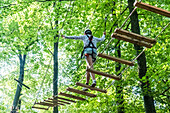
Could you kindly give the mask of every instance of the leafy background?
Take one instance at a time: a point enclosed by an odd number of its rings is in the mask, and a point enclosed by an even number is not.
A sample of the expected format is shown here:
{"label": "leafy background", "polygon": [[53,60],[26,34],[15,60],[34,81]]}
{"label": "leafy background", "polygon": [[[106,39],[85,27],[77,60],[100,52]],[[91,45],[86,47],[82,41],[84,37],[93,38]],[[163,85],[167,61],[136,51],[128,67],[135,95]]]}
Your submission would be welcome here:
{"label": "leafy background", "polygon": [[[29,112],[34,113],[40,112],[49,113],[53,112],[51,107],[49,111],[44,111],[31,108],[35,100],[40,101],[52,97],[53,67],[53,60],[50,62],[52,56],[50,51],[53,51],[53,43],[57,41],[54,37],[59,29],[59,35],[63,34],[68,36],[77,35],[83,35],[84,29],[89,28],[93,31],[93,35],[100,38],[106,28],[106,40],[99,46],[98,51],[101,52],[110,40],[111,33],[113,33],[114,29],[121,26],[129,14],[127,9],[122,15],[121,13],[127,6],[127,0],[102,0],[90,0],[64,1],[60,2],[56,1],[56,6],[52,7],[55,1],[41,0],[1,0],[0,3],[0,52],[0,98],[0,112],[5,113],[10,112],[16,89],[17,83],[14,79],[19,77],[19,60],[18,58],[19,50],[21,50],[22,54],[26,53],[27,55],[25,69],[24,83],[31,88],[30,90],[24,87],[22,89],[22,93],[21,100],[22,100],[20,112],[27,113]],[[147,76],[149,76],[149,80],[152,90],[152,94],[155,101],[156,111],[160,113],[170,112],[168,111],[170,100],[169,84],[170,70],[169,65],[170,61],[170,57],[169,53],[170,49],[169,45],[170,43],[170,30],[169,27],[158,37],[156,45],[151,48],[146,50],[147,68]],[[86,64],[84,59],[80,59],[80,55],[83,47],[83,42],[76,40],[65,40],[61,38],[59,40],[59,91],[65,92],[66,87],[75,87],[78,89],[82,89],[74,84],[81,79],[85,73]],[[107,94],[104,94],[93,91],[92,93],[97,94],[97,98],[90,98],[82,96],[88,100],[86,101],[79,101],[73,104],[65,106],[59,106],[59,111],[67,113],[100,113],[112,113],[117,111],[116,99],[115,87],[118,82],[115,82],[114,85],[109,88]],[[145,113],[142,92],[140,88],[140,80],[138,76],[138,66],[136,64],[123,73],[123,91],[125,112],[138,112]],[[141,34],[148,37],[153,38],[160,32],[165,25],[167,25],[170,19],[166,17],[141,9],[137,9],[139,16],[139,21]],[[115,68],[116,63],[105,59],[98,58],[94,66],[95,70],[100,70],[112,74],[116,73]],[[136,52],[132,44],[120,40],[122,58],[124,59],[131,60],[136,57]],[[170,11],[170,1],[166,0],[142,0],[146,3]],[[101,77],[103,76],[96,75],[97,81],[97,87],[103,89],[107,88],[111,84],[112,79]],[[115,51],[113,48],[118,40],[114,39],[105,52],[106,53],[115,56]],[[130,31],[130,25],[128,26],[129,19],[126,25],[122,28]],[[46,75],[45,80],[41,89],[40,92],[39,91],[41,84],[45,75]],[[55,30],[55,20],[59,22],[58,26]],[[106,26],[105,28],[105,18],[107,15]],[[85,77],[81,82],[85,84]],[[142,81],[147,80],[143,76]],[[49,64],[50,64],[48,72],[46,73]],[[113,26],[116,21],[117,25]],[[122,68],[126,67],[122,64]],[[38,91],[39,94],[37,98]]]}

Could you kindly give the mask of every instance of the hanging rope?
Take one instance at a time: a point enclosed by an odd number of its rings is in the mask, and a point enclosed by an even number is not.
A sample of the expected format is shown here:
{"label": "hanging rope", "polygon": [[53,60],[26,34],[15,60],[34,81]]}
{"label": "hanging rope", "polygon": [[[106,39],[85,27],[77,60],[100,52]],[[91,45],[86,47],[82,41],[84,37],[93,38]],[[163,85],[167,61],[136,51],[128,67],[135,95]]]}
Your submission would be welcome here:
{"label": "hanging rope", "polygon": [[[111,39],[107,45],[103,50],[101,53],[103,53],[107,48],[110,44],[113,39],[112,37]],[[83,76],[79,82],[81,82],[87,73],[87,71]],[[91,68],[97,60],[95,62],[94,61],[90,67]],[[118,41],[115,46],[116,49],[117,44],[118,46],[119,41]],[[122,15],[125,11],[126,9],[127,11],[127,6],[124,11],[123,10]],[[107,16],[110,14],[108,14],[105,19],[105,23],[106,22]],[[97,5],[96,4],[96,6],[97,6]],[[95,7],[95,9],[96,9],[96,8]],[[118,20],[117,19],[117,21],[118,21]],[[88,23],[88,25],[89,25],[89,24]],[[106,24],[105,25],[106,27]]]}
{"label": "hanging rope", "polygon": [[127,21],[131,16],[137,8],[136,6],[133,10],[124,22],[120,28],[121,30]]}
{"label": "hanging rope", "polygon": [[[132,61],[133,62],[139,58],[147,48],[145,47],[139,55],[135,57]],[[170,22],[163,28],[163,30],[154,38],[157,39],[160,34],[169,26]],[[122,74],[131,66],[127,66],[120,74],[119,76],[122,77]],[[114,81],[105,89],[107,90],[110,86],[114,84],[115,81]],[[127,74],[125,77],[126,79]]]}
{"label": "hanging rope", "polygon": [[[71,0],[70,3],[67,9],[68,9],[68,10],[65,17],[65,18],[62,25],[62,27],[60,29],[63,29],[67,17],[68,15],[68,12],[69,12],[70,8],[71,7],[71,4],[73,4],[72,6],[73,6],[72,9],[71,13],[72,13],[74,7],[74,2],[76,1],[74,0],[73,3],[72,2]],[[72,15],[72,14],[71,15]]]}
{"label": "hanging rope", "polygon": [[87,25],[85,29],[89,28],[89,24],[90,24],[93,17],[99,4],[99,1],[96,5],[96,6],[95,10],[94,10],[90,20]]}
{"label": "hanging rope", "polygon": [[[92,16],[91,19],[88,24],[86,28],[88,28],[94,14],[95,14],[98,4],[97,4]],[[108,13],[104,20],[105,20],[105,31],[106,29],[106,22],[107,18],[110,13]],[[81,82],[87,73],[88,72],[86,72],[79,81],[80,82]],[[90,67],[91,68],[94,64],[96,61],[94,62],[93,63]],[[101,25],[103,23],[102,21]],[[98,47],[97,46],[97,48],[98,48]]]}
{"label": "hanging rope", "polygon": [[[134,9],[128,17],[120,28],[121,29],[125,24],[130,17],[136,9],[136,6]],[[140,57],[142,53],[146,50],[146,49],[147,48],[143,49],[143,51],[134,59],[133,59],[132,63],[133,62],[138,58]],[[166,28],[170,23],[168,23],[168,25],[154,38],[157,39],[157,38]],[[125,71],[126,70],[131,66],[126,67],[122,72],[121,72],[119,76],[123,76],[122,75]],[[113,38],[111,40],[107,45],[102,52],[102,54],[111,42]],[[106,89],[106,90],[112,85],[116,82],[114,80]],[[120,40],[116,43],[115,48],[117,46]],[[94,64],[96,61],[89,67],[91,68]],[[85,74],[80,81],[82,81],[82,80],[86,74]],[[92,21],[90,19],[89,23]],[[87,25],[89,26],[89,24]],[[86,73],[87,73],[87,72],[86,71]]]}
{"label": "hanging rope", "polygon": [[[35,103],[36,101],[41,89],[46,76],[49,66],[51,62],[51,59],[47,69],[46,73],[40,87],[40,89],[36,98]],[[135,7],[131,13],[120,28],[121,29],[125,24],[130,17],[136,9],[138,7]],[[132,60],[132,62],[133,62],[141,56],[146,49],[146,46],[142,51],[137,57]],[[163,29],[155,38],[156,40],[160,34],[167,28],[170,23],[169,21],[168,25],[166,25]],[[121,72],[119,76],[123,76],[121,75],[131,66],[126,67],[122,72]],[[107,45],[102,52],[102,54],[109,45],[113,39],[113,37]],[[107,90],[110,86],[111,88],[111,84],[112,86],[115,82],[114,80],[106,89]],[[115,48],[117,46],[120,40],[115,44]],[[96,61],[89,67],[91,68],[94,64]],[[80,81],[82,81],[82,80],[86,74],[87,72],[85,74]],[[91,21],[91,19],[88,24],[88,28],[89,26],[89,25]],[[93,13],[92,17],[93,17],[94,13]],[[95,8],[95,11],[94,12],[97,10]],[[125,78],[127,76],[126,74]],[[106,27],[106,22],[105,25]],[[56,81],[55,79],[55,81],[54,84]]]}
{"label": "hanging rope", "polygon": [[118,21],[119,21],[121,17],[127,9],[129,7],[127,6],[122,12],[120,15],[121,16],[118,16],[117,20],[114,22],[109,32],[110,34],[112,31],[112,30],[116,23],[118,23]]}
{"label": "hanging rope", "polygon": [[[121,30],[127,21],[131,16],[137,8],[138,7],[135,7],[132,12],[131,12],[127,18],[124,22],[122,26],[120,28]],[[114,38],[112,38],[104,49],[103,52],[105,51],[113,39]],[[127,9],[126,7],[125,10],[123,12]],[[141,2],[143,0],[139,1]],[[128,7],[128,6],[127,5],[127,7]]]}
{"label": "hanging rope", "polygon": [[[91,21],[96,11],[97,7],[99,4],[98,2],[96,6],[96,7],[89,22],[88,21],[88,25],[85,27],[88,28]],[[81,82],[87,73],[88,72],[86,72],[79,81],[80,82]],[[105,25],[106,27],[106,23],[107,17],[109,14],[105,17]],[[93,65],[93,64],[97,61],[93,62],[92,67]],[[91,69],[91,66],[90,67]],[[76,86],[76,85],[75,84],[75,86]]]}
{"label": "hanging rope", "polygon": [[46,71],[45,76],[44,76],[41,84],[38,92],[35,100],[34,104],[34,106],[38,97],[42,87],[47,74],[49,68],[51,63],[52,57],[51,58]]}

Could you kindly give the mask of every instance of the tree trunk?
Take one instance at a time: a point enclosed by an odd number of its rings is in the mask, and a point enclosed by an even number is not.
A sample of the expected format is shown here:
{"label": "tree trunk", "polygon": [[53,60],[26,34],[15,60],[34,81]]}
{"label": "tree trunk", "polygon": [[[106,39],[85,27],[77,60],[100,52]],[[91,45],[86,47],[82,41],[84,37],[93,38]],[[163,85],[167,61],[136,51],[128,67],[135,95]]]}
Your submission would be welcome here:
{"label": "tree trunk", "polygon": [[[149,85],[148,77],[144,76],[146,75],[147,68],[146,67],[146,62],[145,51],[137,60],[138,65],[139,69],[139,78],[142,79],[142,77],[146,77],[147,81],[147,82],[144,83],[143,81],[141,87],[143,94],[144,103],[145,111],[147,113],[156,113],[154,103],[153,96],[151,96],[151,89]],[[131,20],[131,31],[135,33],[140,34],[140,31],[139,24],[137,11],[135,11],[130,18]],[[133,3],[136,1],[134,0],[128,0],[129,12],[132,12],[133,8]],[[137,56],[143,49],[143,47],[136,45],[134,45],[136,52],[137,50]]]}
{"label": "tree trunk", "polygon": [[[59,37],[58,33],[59,33],[57,30],[57,34],[58,35],[54,36],[54,42],[55,40],[54,45],[54,53],[53,57],[54,61],[54,69],[53,84],[53,95],[58,95],[58,47]],[[58,106],[54,107],[53,108],[53,113],[58,113]],[[57,28],[58,26],[58,21],[56,18],[55,25],[55,29],[59,29]],[[56,1],[53,6],[54,8],[56,4]],[[59,12],[56,13],[59,15]],[[58,1],[61,2],[61,0]]]}
{"label": "tree trunk", "polygon": [[[53,84],[53,95],[57,95],[58,93],[58,42],[54,43],[54,71]],[[55,108],[54,106],[53,113],[58,113],[58,106],[56,106]],[[56,38],[56,37],[57,36],[53,37]]]}
{"label": "tree trunk", "polygon": [[[57,95],[58,93],[58,42],[54,43],[54,71],[53,84],[53,95]],[[58,113],[58,106],[56,106],[55,108],[54,106],[53,113]]]}
{"label": "tree trunk", "polygon": [[[13,104],[13,105],[11,113],[16,113],[17,107],[19,100],[19,96],[20,98],[22,88],[22,84],[19,84],[18,82],[17,88],[14,99]],[[24,77],[24,67],[25,63],[26,55],[22,55],[24,56],[22,57],[21,53],[19,56],[20,64],[20,75],[18,81],[19,79],[20,83],[23,83]]]}

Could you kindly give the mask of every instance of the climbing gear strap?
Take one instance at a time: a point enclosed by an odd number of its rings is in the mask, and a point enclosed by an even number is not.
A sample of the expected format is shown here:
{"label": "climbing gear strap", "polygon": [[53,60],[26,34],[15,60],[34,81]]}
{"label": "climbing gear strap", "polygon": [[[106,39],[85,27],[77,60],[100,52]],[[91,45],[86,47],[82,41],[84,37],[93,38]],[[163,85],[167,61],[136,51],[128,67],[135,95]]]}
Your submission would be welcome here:
{"label": "climbing gear strap", "polygon": [[81,54],[81,59],[83,56],[84,50],[87,48],[92,48],[92,53],[93,54],[88,54],[92,56],[92,60],[93,58],[95,62],[96,58],[94,58],[93,53],[94,55],[94,50],[93,49],[97,49],[92,42],[93,38],[93,36],[90,36],[90,37],[87,35],[86,35],[89,39],[89,44],[86,46],[84,48]]}

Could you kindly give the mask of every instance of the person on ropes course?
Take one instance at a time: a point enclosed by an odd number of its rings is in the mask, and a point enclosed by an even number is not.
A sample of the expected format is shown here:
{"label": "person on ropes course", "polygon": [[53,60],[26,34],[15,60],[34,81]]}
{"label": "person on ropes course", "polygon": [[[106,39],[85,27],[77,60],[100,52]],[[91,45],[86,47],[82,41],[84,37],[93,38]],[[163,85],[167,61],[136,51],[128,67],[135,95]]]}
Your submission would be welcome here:
{"label": "person on ropes course", "polygon": [[[87,68],[92,68],[93,70],[93,62],[95,62],[97,53],[97,47],[96,49],[97,42],[103,41],[105,38],[106,32],[104,32],[102,38],[98,38],[93,36],[92,33],[92,31],[88,29],[86,31],[85,29],[84,35],[80,36],[66,36],[62,35],[63,38],[71,39],[75,39],[82,40],[84,44],[84,48],[82,52],[81,57],[81,59],[84,54],[86,60],[87,66]],[[94,87],[96,86],[95,74],[93,73],[91,73],[92,79],[93,81],[91,86]],[[86,75],[86,85],[90,84],[89,83],[90,77],[90,72],[87,72]],[[87,91],[89,89],[85,88],[84,87],[83,91]]]}

